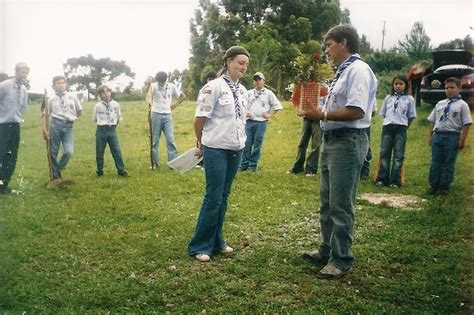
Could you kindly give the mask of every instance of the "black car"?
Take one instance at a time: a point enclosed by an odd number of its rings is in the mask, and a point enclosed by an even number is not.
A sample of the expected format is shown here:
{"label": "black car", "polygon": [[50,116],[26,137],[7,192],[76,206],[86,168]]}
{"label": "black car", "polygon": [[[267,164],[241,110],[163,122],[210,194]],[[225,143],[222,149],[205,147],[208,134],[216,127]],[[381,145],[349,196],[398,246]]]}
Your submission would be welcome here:
{"label": "black car", "polygon": [[469,105],[472,111],[474,104],[474,70],[471,52],[463,50],[437,50],[432,52],[433,62],[430,71],[426,72],[422,80],[420,94],[421,98],[426,102],[434,105],[439,101],[446,98],[444,87],[444,81],[450,77],[458,77],[461,81],[461,96]]}

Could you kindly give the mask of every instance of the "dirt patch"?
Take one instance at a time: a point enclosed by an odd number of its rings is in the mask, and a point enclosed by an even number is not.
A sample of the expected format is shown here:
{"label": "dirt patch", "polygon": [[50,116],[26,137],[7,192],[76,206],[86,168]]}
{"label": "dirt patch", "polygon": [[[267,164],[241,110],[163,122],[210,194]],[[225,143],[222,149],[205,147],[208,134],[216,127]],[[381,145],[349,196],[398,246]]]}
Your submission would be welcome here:
{"label": "dirt patch", "polygon": [[374,205],[379,205],[387,207],[403,209],[410,210],[421,210],[422,204],[427,201],[417,196],[409,195],[402,195],[375,193],[367,193],[359,196],[359,199],[366,201]]}

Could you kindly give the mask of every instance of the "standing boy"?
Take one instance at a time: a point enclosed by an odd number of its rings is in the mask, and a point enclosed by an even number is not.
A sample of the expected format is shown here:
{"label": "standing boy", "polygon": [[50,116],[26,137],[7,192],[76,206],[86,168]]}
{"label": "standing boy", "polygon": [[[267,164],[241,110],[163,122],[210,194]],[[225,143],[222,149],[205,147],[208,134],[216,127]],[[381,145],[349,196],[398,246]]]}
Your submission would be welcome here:
{"label": "standing boy", "polygon": [[447,99],[438,102],[428,118],[429,123],[428,132],[428,142],[432,150],[432,157],[430,170],[429,172],[430,194],[447,194],[451,183],[453,183],[455,163],[458,151],[463,148],[472,122],[468,105],[460,96],[461,81],[458,78],[452,77],[445,80],[445,91]]}
{"label": "standing boy", "polygon": [[273,92],[264,87],[266,77],[260,72],[256,72],[253,77],[255,88],[248,92],[249,102],[247,111],[246,130],[247,138],[240,167],[240,170],[244,171],[248,169],[254,173],[257,169],[258,163],[260,158],[263,141],[268,121],[283,107]]}
{"label": "standing boy", "polygon": [[103,176],[104,152],[107,144],[108,144],[119,176],[125,177],[129,176],[125,169],[118,139],[116,129],[122,117],[119,103],[111,99],[111,89],[105,85],[100,85],[97,90],[102,101],[98,103],[95,106],[93,114],[93,121],[97,124],[96,135],[96,150],[97,176]]}
{"label": "standing boy", "polygon": [[20,123],[22,120],[22,114],[26,111],[28,103],[28,91],[26,85],[26,79],[29,73],[29,68],[26,64],[21,62],[15,66],[15,77],[4,81],[0,83],[0,194],[8,194],[17,192],[11,190],[8,186],[16,166],[20,137]]}
{"label": "standing boy", "polygon": [[[52,81],[55,95],[48,100],[48,105],[47,110],[49,115],[52,119],[50,125],[49,132],[43,127],[43,136],[47,141],[49,138],[50,144],[53,180],[56,182],[62,182],[62,171],[66,166],[73,154],[73,123],[82,113],[82,107],[77,97],[70,93],[66,92],[67,82],[65,76],[55,76]],[[63,153],[58,163],[57,156],[62,142],[63,148]]]}
{"label": "standing boy", "polygon": [[156,74],[156,83],[151,84],[153,103],[151,111],[152,129],[152,165],[151,169],[154,170],[159,167],[159,144],[161,133],[164,132],[166,140],[167,148],[168,161],[170,161],[177,157],[178,155],[174,139],[173,126],[171,111],[173,110],[186,99],[186,95],[183,93],[179,94],[177,88],[174,84],[167,82],[167,74],[161,71]]}

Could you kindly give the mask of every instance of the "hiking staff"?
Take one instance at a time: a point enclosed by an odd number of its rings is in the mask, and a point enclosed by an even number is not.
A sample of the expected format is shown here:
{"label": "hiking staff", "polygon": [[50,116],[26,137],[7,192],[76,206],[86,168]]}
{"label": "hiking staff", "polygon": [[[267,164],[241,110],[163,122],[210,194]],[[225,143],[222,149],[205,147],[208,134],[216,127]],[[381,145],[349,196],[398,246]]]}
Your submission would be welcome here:
{"label": "hiking staff", "polygon": [[46,147],[48,164],[49,176],[50,181],[54,180],[53,179],[52,166],[51,153],[49,137],[49,115],[48,102],[47,91],[45,88],[41,106],[42,115],[43,131],[43,137],[46,142]]}
{"label": "hiking staff", "polygon": [[150,166],[153,171],[154,167],[152,152],[153,143],[152,130],[152,118],[151,120],[152,104],[153,100],[152,99],[152,80],[146,82],[147,84],[147,90],[146,99],[148,106],[148,115],[149,135],[149,146],[150,162]]}

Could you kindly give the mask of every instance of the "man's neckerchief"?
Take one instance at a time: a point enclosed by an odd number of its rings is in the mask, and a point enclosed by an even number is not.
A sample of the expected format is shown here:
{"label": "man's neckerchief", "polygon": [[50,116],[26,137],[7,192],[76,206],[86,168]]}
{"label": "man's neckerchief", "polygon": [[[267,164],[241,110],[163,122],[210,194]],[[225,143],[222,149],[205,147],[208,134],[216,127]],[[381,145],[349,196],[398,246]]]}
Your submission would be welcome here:
{"label": "man's neckerchief", "polygon": [[338,66],[336,73],[335,78],[332,82],[329,89],[328,96],[326,99],[325,105],[325,107],[327,102],[328,102],[332,95],[334,86],[346,68],[356,60],[360,60],[360,56],[358,54],[354,54],[349,57],[344,63]]}

